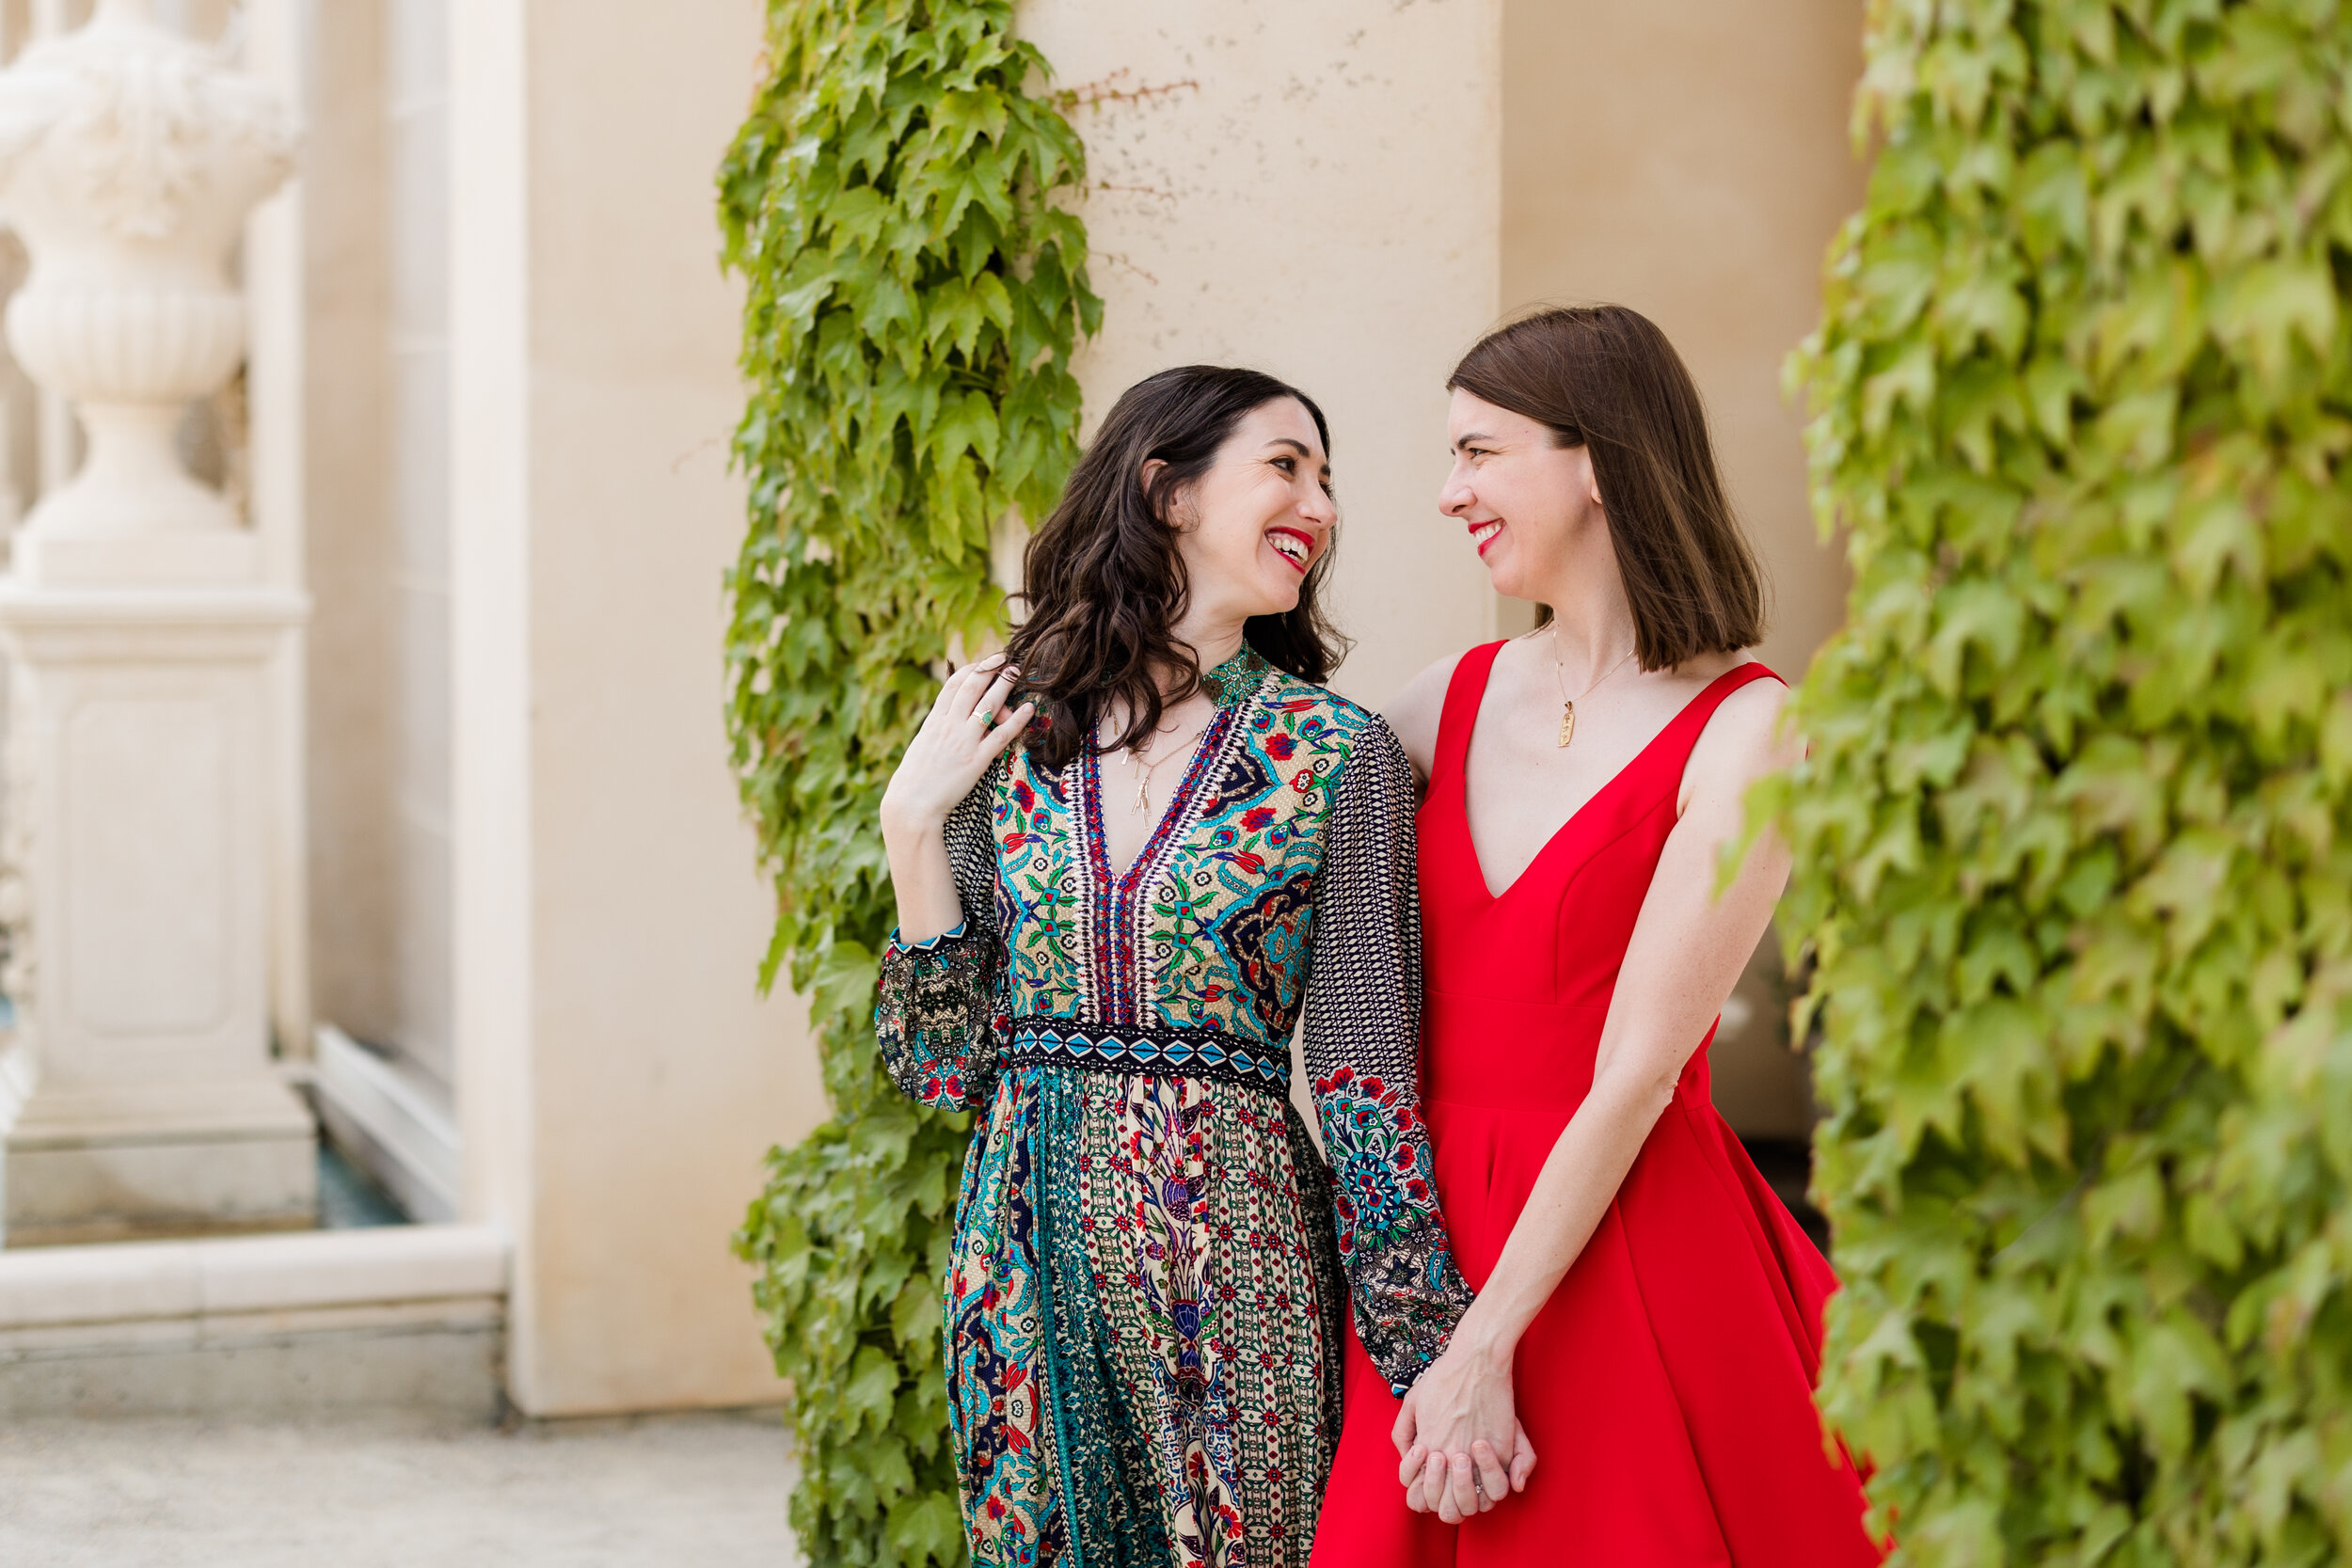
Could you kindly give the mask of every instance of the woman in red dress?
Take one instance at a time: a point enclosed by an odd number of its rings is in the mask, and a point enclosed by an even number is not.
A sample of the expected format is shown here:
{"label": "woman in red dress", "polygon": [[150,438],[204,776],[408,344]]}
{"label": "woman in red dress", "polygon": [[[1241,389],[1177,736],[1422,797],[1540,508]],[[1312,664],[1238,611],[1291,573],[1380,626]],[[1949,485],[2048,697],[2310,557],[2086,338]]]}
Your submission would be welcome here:
{"label": "woman in red dress", "polygon": [[[1749,784],[1794,759],[1779,678],[1743,654],[1762,634],[1760,576],[1725,502],[1695,388],[1663,334],[1635,311],[1607,307],[1547,311],[1499,330],[1470,352],[1450,381],[1453,467],[1440,507],[1465,526],[1499,593],[1551,606],[1551,622],[1532,636],[1473,649],[1422,674],[1388,715],[1427,787],[1418,824],[1425,958],[1422,1088],[1438,1198],[1476,1302],[1401,1403],[1358,1346],[1347,1347],[1344,1427],[1312,1554],[1317,1568],[1563,1563],[1607,1568],[1845,1568],[1877,1562],[1855,1471],[1826,1436],[1811,1398],[1832,1273],[1710,1104],[1706,1053],[1717,1014],[1767,926],[1789,868],[1787,848],[1766,834],[1740,854]],[[1517,1452],[1499,1454],[1485,1434],[1512,1432],[1515,1414],[1526,1436]]]}

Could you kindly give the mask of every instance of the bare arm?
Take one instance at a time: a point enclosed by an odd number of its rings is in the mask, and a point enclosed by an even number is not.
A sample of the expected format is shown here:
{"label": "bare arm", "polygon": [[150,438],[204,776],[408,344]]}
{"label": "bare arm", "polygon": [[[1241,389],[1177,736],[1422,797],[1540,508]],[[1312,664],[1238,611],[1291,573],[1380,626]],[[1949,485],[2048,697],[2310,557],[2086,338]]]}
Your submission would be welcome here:
{"label": "bare arm", "polygon": [[1454,655],[1431,664],[1406,684],[1389,704],[1382,715],[1395,734],[1409,761],[1417,784],[1425,784],[1431,771],[1445,696],[1460,655]]}
{"label": "bare arm", "polygon": [[1418,1470],[1422,1501],[1451,1518],[1473,1512],[1472,1461],[1493,1495],[1493,1460],[1455,1446],[1456,1434],[1495,1428],[1510,1405],[1512,1359],[1521,1336],[1586,1245],[1673,1095],[1685,1066],[1722,1007],[1767,926],[1788,874],[1790,854],[1777,836],[1760,835],[1719,896],[1719,856],[1745,833],[1745,794],[1757,778],[1795,762],[1802,750],[1779,726],[1787,690],[1776,683],[1756,682],[1724,701],[1685,768],[1685,809],[1666,843],[1628,949],[1597,1050],[1592,1087],[1549,1153],[1490,1277],[1462,1319],[1446,1353],[1415,1385],[1416,1443],[1427,1455],[1407,1451],[1404,1476]]}

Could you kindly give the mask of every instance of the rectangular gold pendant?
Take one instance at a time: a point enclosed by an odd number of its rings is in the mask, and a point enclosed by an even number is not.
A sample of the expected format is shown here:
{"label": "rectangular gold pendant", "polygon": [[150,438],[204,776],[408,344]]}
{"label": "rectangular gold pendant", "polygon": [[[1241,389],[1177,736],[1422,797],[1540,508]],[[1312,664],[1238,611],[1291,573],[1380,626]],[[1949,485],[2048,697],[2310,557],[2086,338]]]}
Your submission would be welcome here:
{"label": "rectangular gold pendant", "polygon": [[1558,733],[1557,748],[1566,748],[1571,742],[1575,726],[1575,716],[1572,703],[1564,704],[1564,710]]}

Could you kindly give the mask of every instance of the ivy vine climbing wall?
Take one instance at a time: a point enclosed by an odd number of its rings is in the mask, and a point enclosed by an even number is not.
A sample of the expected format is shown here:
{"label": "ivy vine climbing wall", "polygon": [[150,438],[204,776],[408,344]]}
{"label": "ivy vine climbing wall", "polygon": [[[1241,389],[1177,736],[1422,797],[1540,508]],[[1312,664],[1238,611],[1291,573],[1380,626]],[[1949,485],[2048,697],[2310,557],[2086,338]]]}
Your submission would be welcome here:
{"label": "ivy vine climbing wall", "polygon": [[2321,1564],[2352,1547],[2352,10],[2331,0],[1872,0],[1860,120],[1879,147],[1866,207],[1832,248],[1825,325],[1794,367],[1815,407],[1810,435],[1820,509],[1851,530],[1851,626],[1818,659],[1800,702],[1814,751],[1781,800],[1801,867],[1783,917],[1810,958],[1824,1123],[1816,1172],[1846,1287],[1833,1306],[1823,1407],[1877,1469],[1870,1494],[1909,1564]]}
{"label": "ivy vine climbing wall", "polygon": [[750,483],[749,528],[729,584],[730,724],[743,795],[778,891],[778,922],[762,980],[783,974],[811,1001],[834,1117],[796,1148],[777,1150],[736,1245],[760,1271],[755,1297],[784,1379],[801,1470],[791,1519],[812,1564],[962,1562],[940,1354],[940,1287],[965,1120],[909,1106],[876,1071],[871,1025],[876,954],[893,920],[875,809],[895,759],[930,704],[945,655],[1002,629],[1002,597],[988,575],[991,531],[1009,513],[1042,516],[1075,456],[1080,401],[1069,359],[1102,310],[1088,283],[1084,225],[1056,200],[1084,185],[1084,150],[1055,101],[1025,90],[1047,72],[1037,50],[1014,38],[1005,0],[773,0],[766,80],[719,174],[725,260],[748,283],[741,363],[751,395],[735,447]]}

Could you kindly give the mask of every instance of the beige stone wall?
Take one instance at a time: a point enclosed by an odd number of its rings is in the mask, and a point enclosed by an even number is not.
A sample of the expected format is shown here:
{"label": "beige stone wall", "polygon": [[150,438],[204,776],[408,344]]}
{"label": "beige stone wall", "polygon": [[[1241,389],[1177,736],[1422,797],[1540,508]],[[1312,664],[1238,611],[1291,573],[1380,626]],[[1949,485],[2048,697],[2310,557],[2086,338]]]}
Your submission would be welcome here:
{"label": "beige stone wall", "polygon": [[[1506,311],[1539,303],[1620,302],[1651,316],[1677,344],[1703,392],[1729,487],[1772,582],[1774,614],[1760,657],[1793,681],[1841,618],[1845,578],[1839,554],[1819,542],[1805,495],[1800,412],[1780,392],[1782,362],[1818,320],[1820,262],[1835,229],[1861,201],[1863,175],[1847,140],[1847,112],[1860,70],[1862,0],[1798,0],[1775,8],[1727,7],[1700,0],[1509,0],[1504,22],[1502,296]],[[1786,1049],[1776,947],[1770,937],[1740,986],[1712,1054],[1716,1101],[1743,1134],[1800,1138],[1812,1117],[1804,1074]],[[1506,611],[1507,629],[1533,623]]]}
{"label": "beige stone wall", "polygon": [[1475,641],[1490,626],[1491,597],[1475,558],[1434,505],[1444,472],[1444,374],[1496,312],[1502,104],[1496,92],[1501,0],[1429,0],[1407,6],[1267,5],[1254,0],[1025,0],[1018,24],[1056,65],[1059,87],[1146,96],[1104,99],[1073,116],[1087,143],[1094,189],[1084,205],[1106,325],[1078,366],[1090,419],[1098,419],[1126,386],[1169,365],[1201,361],[1256,365],[1308,390],[1329,416],[1343,520],[1333,608],[1359,645],[1334,684],[1375,705],[1430,660]]}
{"label": "beige stone wall", "polygon": [[1818,542],[1805,497],[1800,414],[1779,389],[1783,359],[1818,321],[1820,261],[1837,225],[1861,203],[1862,172],[1848,150],[1847,115],[1861,65],[1862,0],[1796,0],[1772,7],[1725,6],[1707,0],[1510,0],[1505,13],[1503,60],[1504,144],[1501,293],[1506,311],[1535,303],[1617,302],[1657,320],[1684,356],[1703,391],[1730,488],[1773,582],[1776,613],[1761,657],[1793,680],[1842,616],[1841,561]]}
{"label": "beige stone wall", "polygon": [[309,897],[313,1013],[359,1038],[394,1050],[444,1088],[453,1082],[450,909],[449,399],[446,328],[448,277],[445,0],[342,0],[310,12],[309,135],[303,151],[307,303],[306,557],[315,601],[308,700]]}
{"label": "beige stone wall", "polygon": [[398,1012],[392,966],[398,866],[392,827],[394,628],[389,587],[394,555],[389,501],[397,466],[388,420],[390,205],[387,198],[387,129],[383,60],[384,0],[344,0],[313,15],[308,134],[300,155],[305,197],[307,583],[315,606],[309,644],[306,778],[309,812],[310,938],[314,1011],[360,1038],[389,1044],[398,1038]]}
{"label": "beige stone wall", "polygon": [[389,211],[386,400],[379,419],[397,455],[387,497],[390,570],[382,584],[394,652],[381,674],[388,695],[393,940],[384,958],[390,971],[396,1042],[405,1055],[443,1085],[454,1082],[452,1003],[451,633],[447,210],[451,150],[447,132],[447,14],[454,0],[378,0],[383,7],[384,205]]}

